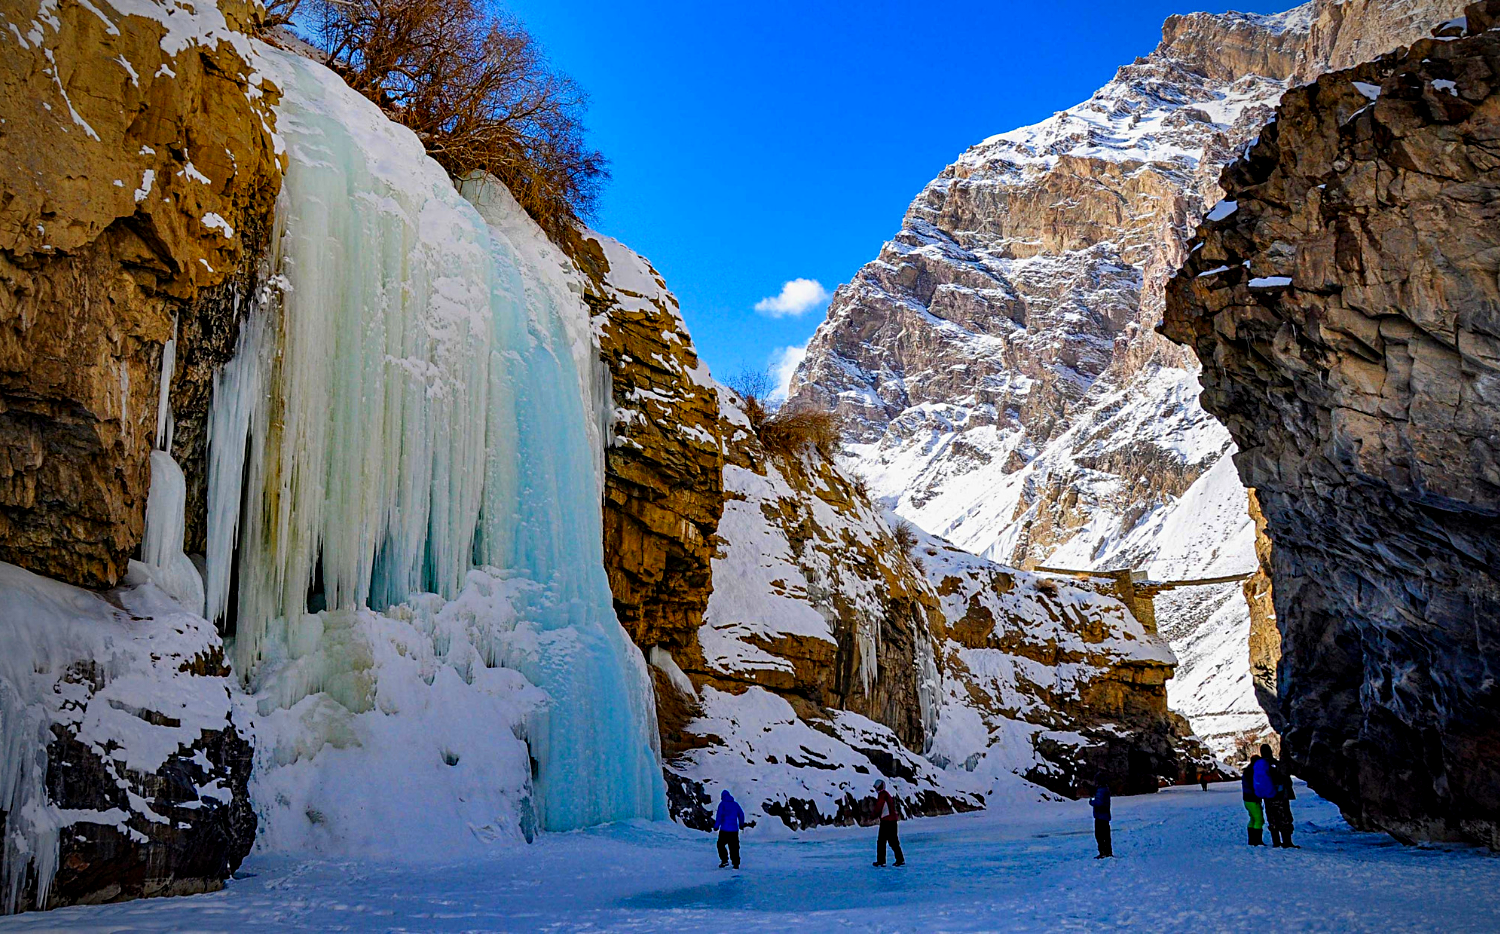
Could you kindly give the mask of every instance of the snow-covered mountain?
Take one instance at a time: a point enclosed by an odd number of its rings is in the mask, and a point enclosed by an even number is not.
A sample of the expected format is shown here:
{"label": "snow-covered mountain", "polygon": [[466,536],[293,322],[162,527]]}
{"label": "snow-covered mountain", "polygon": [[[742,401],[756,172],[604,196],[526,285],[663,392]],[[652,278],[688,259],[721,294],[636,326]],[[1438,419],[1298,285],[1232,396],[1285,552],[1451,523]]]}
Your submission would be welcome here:
{"label": "snow-covered mountain", "polygon": [[[917,196],[896,236],[834,298],[792,382],[789,404],[837,408],[847,419],[847,462],[895,512],[959,546],[1007,565],[1142,570],[1160,580],[1251,573],[1257,565],[1245,494],[1226,456],[1234,450],[1228,432],[1199,407],[1195,359],[1153,332],[1162,315],[1164,282],[1185,257],[1185,240],[1219,197],[1217,173],[1254,138],[1287,87],[1356,55],[1371,54],[1423,33],[1458,3],[1338,3],[1316,0],[1277,16],[1193,14],[1168,18],[1159,47],[1126,67],[1089,100],[1029,127],[993,136],[964,153]],[[1175,590],[1158,608],[1159,623],[1183,662],[1170,688],[1173,703],[1222,754],[1270,729],[1254,695],[1246,648],[1250,617],[1238,583]]]}

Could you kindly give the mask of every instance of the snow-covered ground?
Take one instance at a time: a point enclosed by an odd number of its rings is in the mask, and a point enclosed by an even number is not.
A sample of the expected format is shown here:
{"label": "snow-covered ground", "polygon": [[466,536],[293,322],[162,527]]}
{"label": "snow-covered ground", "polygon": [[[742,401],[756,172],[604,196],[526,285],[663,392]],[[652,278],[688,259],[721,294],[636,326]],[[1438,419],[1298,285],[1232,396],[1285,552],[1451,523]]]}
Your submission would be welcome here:
{"label": "snow-covered ground", "polygon": [[909,866],[872,869],[873,829],[831,828],[794,835],[776,827],[743,834],[743,870],[717,870],[711,837],[673,824],[636,822],[543,837],[537,842],[481,861],[413,866],[346,861],[312,862],[254,856],[225,891],[199,896],[67,909],[0,919],[0,931],[152,932],[161,931],[485,931],[666,930],[1047,931],[1127,928],[1154,931],[1492,931],[1500,929],[1500,856],[1469,848],[1405,848],[1382,835],[1353,833],[1330,805],[1303,788],[1296,806],[1299,851],[1247,848],[1237,782],[1115,800],[1115,861],[1095,861],[1087,804],[1080,802],[1017,805],[974,814],[905,822],[901,830]]}

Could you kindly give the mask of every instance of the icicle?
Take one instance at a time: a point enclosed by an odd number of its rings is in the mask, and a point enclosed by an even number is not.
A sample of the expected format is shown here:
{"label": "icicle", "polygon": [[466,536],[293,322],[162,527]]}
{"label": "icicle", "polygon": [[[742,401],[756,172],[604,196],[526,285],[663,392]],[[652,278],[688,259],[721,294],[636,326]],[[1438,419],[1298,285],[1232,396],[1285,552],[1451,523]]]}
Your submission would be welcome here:
{"label": "icicle", "polygon": [[[279,276],[266,283],[241,328],[234,358],[216,373],[208,425],[207,548],[204,583],[207,619],[219,623],[228,609],[232,559],[239,525],[248,440],[253,426],[260,426],[274,351],[272,318],[279,315],[279,300],[285,285]],[[284,209],[284,202],[278,200],[278,217]],[[279,237],[279,226],[273,234],[273,244]]]}
{"label": "icicle", "polygon": [[129,373],[126,363],[122,360],[119,365],[120,411],[120,418],[122,429],[128,436],[130,432],[129,413]]}
{"label": "icicle", "polygon": [[[577,304],[544,237],[503,187],[491,181],[469,190],[495,234],[496,265],[514,302],[501,305],[494,318],[496,346],[519,349],[491,371],[490,440],[480,560],[494,566],[520,569],[547,588],[521,615],[543,631],[543,652],[519,668],[554,698],[540,749],[537,787],[543,827],[562,830],[635,815],[662,815],[660,770],[655,756],[654,697],[644,658],[617,622],[603,562],[600,480],[603,441],[590,392],[599,384],[593,373],[580,374],[564,303]],[[590,789],[577,789],[578,775],[589,774]]]}
{"label": "icicle", "polygon": [[942,688],[941,675],[938,669],[932,639],[920,635],[917,640],[917,651],[914,661],[916,672],[920,713],[923,726],[924,746],[922,751],[925,756],[931,749],[937,729],[942,698]]}
{"label": "icicle", "polygon": [[173,324],[173,335],[163,347],[159,393],[156,438],[156,449],[170,451],[173,427],[170,405],[170,386],[174,373],[178,323],[174,313]]}
{"label": "icicle", "polygon": [[197,568],[183,551],[185,527],[186,484],[182,471],[173,458],[163,450],[150,452],[151,475],[142,545],[142,562],[152,580],[183,607],[199,615],[204,614],[204,585]]}

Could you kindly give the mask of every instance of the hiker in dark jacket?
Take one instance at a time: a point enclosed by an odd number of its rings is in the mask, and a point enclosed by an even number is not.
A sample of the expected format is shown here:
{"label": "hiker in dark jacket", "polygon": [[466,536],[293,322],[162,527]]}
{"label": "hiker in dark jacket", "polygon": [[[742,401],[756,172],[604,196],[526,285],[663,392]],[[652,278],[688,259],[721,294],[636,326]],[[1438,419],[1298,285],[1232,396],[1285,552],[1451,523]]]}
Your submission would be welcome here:
{"label": "hiker in dark jacket", "polygon": [[885,866],[885,855],[888,842],[895,857],[894,867],[904,866],[904,855],[898,838],[897,825],[900,819],[898,806],[894,797],[887,791],[883,780],[877,780],[874,785],[877,792],[877,814],[879,827],[877,841],[877,858],[873,865],[877,867]]}
{"label": "hiker in dark jacket", "polygon": [[1261,750],[1261,760],[1269,762],[1269,772],[1274,794],[1265,801],[1267,825],[1272,839],[1273,848],[1300,848],[1291,841],[1294,823],[1290,802],[1296,798],[1290,774],[1287,770],[1284,763],[1273,758],[1269,745],[1262,745]]}
{"label": "hiker in dark jacket", "polygon": [[1103,771],[1095,775],[1095,791],[1090,800],[1093,813],[1096,842],[1098,849],[1097,859],[1112,857],[1110,791]]}
{"label": "hiker in dark jacket", "polygon": [[1255,787],[1255,770],[1260,761],[1260,756],[1253,756],[1242,775],[1242,796],[1246,810],[1249,814],[1248,839],[1249,846],[1263,846],[1264,813],[1261,798],[1257,795]]}
{"label": "hiker in dark jacket", "polygon": [[728,790],[723,790],[713,826],[718,832],[717,846],[720,859],[720,868],[725,868],[731,861],[735,869],[740,868],[739,831],[744,825],[744,812]]}

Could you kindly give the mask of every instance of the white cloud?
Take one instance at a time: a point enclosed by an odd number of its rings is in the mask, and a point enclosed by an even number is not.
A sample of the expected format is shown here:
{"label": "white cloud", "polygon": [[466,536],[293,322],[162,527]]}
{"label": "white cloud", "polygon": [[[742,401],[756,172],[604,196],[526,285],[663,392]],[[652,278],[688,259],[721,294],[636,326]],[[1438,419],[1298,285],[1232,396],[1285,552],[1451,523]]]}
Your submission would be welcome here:
{"label": "white cloud", "polygon": [[762,299],[755,304],[754,309],[758,312],[774,318],[799,316],[828,302],[832,296],[817,280],[798,278],[785,282],[779,295]]}
{"label": "white cloud", "polygon": [[772,354],[769,370],[774,385],[768,400],[777,403],[787,400],[791,380],[797,368],[805,359],[807,352],[807,342],[800,346],[788,346],[779,349]]}

